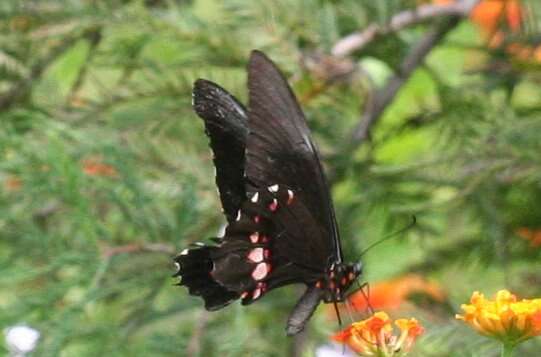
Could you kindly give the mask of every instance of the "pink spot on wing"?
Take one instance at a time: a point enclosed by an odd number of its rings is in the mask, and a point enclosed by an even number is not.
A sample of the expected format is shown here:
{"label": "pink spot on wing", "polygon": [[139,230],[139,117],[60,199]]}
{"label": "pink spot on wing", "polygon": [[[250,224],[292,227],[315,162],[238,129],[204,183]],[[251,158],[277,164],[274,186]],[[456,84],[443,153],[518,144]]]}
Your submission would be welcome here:
{"label": "pink spot on wing", "polygon": [[250,292],[246,291],[244,292],[240,295],[241,299],[245,299],[249,294],[249,293]]}
{"label": "pink spot on wing", "polygon": [[277,210],[278,206],[278,203],[276,199],[272,199],[274,200],[269,204],[269,210],[273,212]]}
{"label": "pink spot on wing", "polygon": [[255,244],[256,243],[258,242],[259,238],[259,233],[257,232],[252,233],[249,237],[251,242]]}
{"label": "pink spot on wing", "polygon": [[259,248],[261,247],[253,249],[248,253],[248,259],[253,262],[256,263],[263,261],[264,257],[264,252],[263,248]]}
{"label": "pink spot on wing", "polygon": [[258,299],[261,295],[261,289],[257,288],[253,291],[253,295],[252,299],[254,300]]}
{"label": "pink spot on wing", "polygon": [[257,281],[257,280],[261,280],[265,278],[267,275],[269,271],[269,265],[265,263],[259,263],[255,268],[252,273],[252,278]]}
{"label": "pink spot on wing", "polygon": [[265,259],[268,259],[270,256],[270,251],[269,249],[265,249],[263,254]]}
{"label": "pink spot on wing", "polygon": [[260,217],[259,215],[255,215],[253,219],[255,223],[259,223],[260,221]]}

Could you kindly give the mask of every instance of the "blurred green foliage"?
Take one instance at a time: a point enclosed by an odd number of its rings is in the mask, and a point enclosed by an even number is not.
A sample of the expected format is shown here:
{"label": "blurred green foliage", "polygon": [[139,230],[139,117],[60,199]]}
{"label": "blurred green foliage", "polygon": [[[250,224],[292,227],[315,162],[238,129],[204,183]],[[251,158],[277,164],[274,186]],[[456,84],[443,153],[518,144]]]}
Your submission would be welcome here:
{"label": "blurred green foliage", "polygon": [[[383,86],[403,57],[431,24],[423,24],[382,38],[351,58],[365,70],[327,85],[302,63],[307,53],[327,53],[340,38],[373,22],[384,23],[395,13],[415,5],[415,1],[327,0],[264,1],[216,0],[4,0],[0,4],[0,328],[26,322],[43,333],[35,356],[285,356],[300,342],[285,337],[284,322],[300,291],[295,286],[277,290],[247,309],[236,304],[213,314],[204,313],[201,302],[173,285],[171,256],[189,243],[215,236],[223,222],[214,185],[214,171],[202,125],[191,109],[191,85],[199,76],[215,81],[245,101],[245,65],[251,48],[263,49],[287,74],[304,108],[329,173],[346,256],[355,261],[366,246],[406,225],[415,214],[417,226],[363,255],[364,281],[373,282],[415,272],[441,284],[448,296],[448,305],[456,311],[475,289],[490,294],[505,287],[525,297],[541,295],[541,251],[517,235],[518,228],[541,229],[541,66],[541,62],[519,63],[507,54],[487,49],[475,25],[464,20],[428,57],[410,78],[373,129],[370,141],[354,142],[349,139],[373,86]],[[418,356],[494,356],[498,346],[453,321],[453,311],[414,310],[429,332],[419,343]],[[307,357],[339,326],[320,308],[301,347]],[[519,40],[533,44],[539,24],[535,1],[527,2],[532,12],[528,32]],[[534,355],[541,347],[540,340],[521,345],[523,355]]]}

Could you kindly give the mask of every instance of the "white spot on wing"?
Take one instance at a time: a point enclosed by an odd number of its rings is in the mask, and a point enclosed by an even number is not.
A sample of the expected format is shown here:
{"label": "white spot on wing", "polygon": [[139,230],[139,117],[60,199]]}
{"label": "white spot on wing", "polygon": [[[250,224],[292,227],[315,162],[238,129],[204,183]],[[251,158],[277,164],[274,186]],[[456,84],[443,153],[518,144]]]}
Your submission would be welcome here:
{"label": "white spot on wing", "polygon": [[175,266],[177,270],[177,272],[180,271],[180,264],[178,262],[174,262]]}
{"label": "white spot on wing", "polygon": [[278,190],[279,189],[279,185],[277,184],[274,185],[270,186],[269,185],[268,190],[269,192],[276,193]]}
{"label": "white spot on wing", "polygon": [[179,254],[182,255],[188,255],[189,251],[189,249],[185,249]]}
{"label": "white spot on wing", "polygon": [[254,192],[256,193],[252,196],[251,201],[251,202],[256,203],[258,200],[259,196],[259,192]]}
{"label": "white spot on wing", "polygon": [[239,209],[237,213],[236,221],[240,221],[241,216],[241,212]]}
{"label": "white spot on wing", "polygon": [[287,204],[290,204],[292,201],[294,197],[294,195],[293,191],[292,191],[288,189],[287,191],[288,195],[288,199]]}

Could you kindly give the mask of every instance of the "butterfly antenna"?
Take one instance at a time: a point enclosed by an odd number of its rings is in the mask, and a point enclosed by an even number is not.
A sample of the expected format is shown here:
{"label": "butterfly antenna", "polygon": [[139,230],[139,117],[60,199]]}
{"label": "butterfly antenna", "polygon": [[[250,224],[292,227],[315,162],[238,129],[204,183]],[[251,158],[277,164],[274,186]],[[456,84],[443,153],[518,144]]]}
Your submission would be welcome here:
{"label": "butterfly antenna", "polygon": [[412,215],[412,221],[406,226],[402,228],[397,231],[392,233],[385,237],[377,241],[370,245],[361,252],[360,256],[362,256],[370,250],[376,246],[410,229],[416,224],[417,220],[415,215]]}

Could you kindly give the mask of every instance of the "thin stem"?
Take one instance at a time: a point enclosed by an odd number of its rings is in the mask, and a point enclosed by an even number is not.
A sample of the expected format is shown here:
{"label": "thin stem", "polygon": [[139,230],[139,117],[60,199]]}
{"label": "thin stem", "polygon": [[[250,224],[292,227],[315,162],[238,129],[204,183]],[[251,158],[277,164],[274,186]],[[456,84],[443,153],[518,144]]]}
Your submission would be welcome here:
{"label": "thin stem", "polygon": [[510,344],[504,344],[506,343],[502,344],[501,357],[511,357],[515,354],[513,352],[514,348],[514,345]]}

